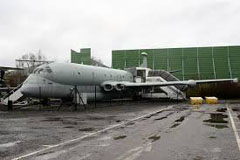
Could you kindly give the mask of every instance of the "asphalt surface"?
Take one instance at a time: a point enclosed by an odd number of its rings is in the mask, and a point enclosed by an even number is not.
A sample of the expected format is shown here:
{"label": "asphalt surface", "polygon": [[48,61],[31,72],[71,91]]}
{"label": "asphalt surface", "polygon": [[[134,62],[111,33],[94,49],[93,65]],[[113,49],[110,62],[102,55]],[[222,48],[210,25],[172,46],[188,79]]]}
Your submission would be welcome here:
{"label": "asphalt surface", "polygon": [[216,160],[222,160],[226,159],[235,160],[240,160],[240,149],[238,145],[240,132],[240,102],[236,101],[231,101],[216,105],[209,105],[193,106],[186,103],[175,104],[177,103],[163,103],[127,102],[122,104],[108,105],[93,109],[74,112],[68,110],[52,111],[40,111],[30,108],[9,112],[0,112],[0,159],[32,159],[41,160],[48,159],[93,160],[110,160],[114,159],[119,160],[132,160],[136,159],[143,160],[147,159],[180,160],[203,160],[207,159]]}

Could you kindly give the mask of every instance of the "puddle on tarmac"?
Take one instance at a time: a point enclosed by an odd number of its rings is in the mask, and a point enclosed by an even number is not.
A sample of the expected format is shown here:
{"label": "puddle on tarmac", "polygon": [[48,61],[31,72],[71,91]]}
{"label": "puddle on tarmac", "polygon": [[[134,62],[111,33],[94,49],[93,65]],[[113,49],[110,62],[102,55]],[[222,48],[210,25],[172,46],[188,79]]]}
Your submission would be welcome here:
{"label": "puddle on tarmac", "polygon": [[186,118],[183,116],[182,116],[178,119],[174,121],[176,122],[181,122]]}
{"label": "puddle on tarmac", "polygon": [[156,120],[161,120],[167,118],[169,118],[167,117],[171,115],[175,112],[171,112],[169,113],[165,116],[159,118],[153,119]]}
{"label": "puddle on tarmac", "polygon": [[65,126],[67,127],[63,127],[66,128],[74,128],[74,126]]}
{"label": "puddle on tarmac", "polygon": [[167,117],[175,113],[176,112],[171,112],[167,114],[166,117]]}
{"label": "puddle on tarmac", "polygon": [[153,117],[151,116],[155,116],[159,114],[160,113],[155,113],[153,114],[152,114],[148,116],[145,117],[143,117],[147,119]]}
{"label": "puddle on tarmac", "polygon": [[235,111],[240,111],[240,109],[236,107],[233,107],[232,110]]}
{"label": "puddle on tarmac", "polygon": [[74,120],[63,119],[59,117],[50,117],[48,118],[41,121],[44,122],[62,122],[64,124],[72,125],[76,125],[79,123]]}
{"label": "puddle on tarmac", "polygon": [[165,111],[160,111],[158,112],[157,112],[148,116],[147,116],[142,119],[146,119],[145,120],[150,118],[154,116],[156,116],[160,113],[161,113]]}
{"label": "puddle on tarmac", "polygon": [[180,123],[176,123],[174,124],[169,128],[175,128],[180,125]]}
{"label": "puddle on tarmac", "polygon": [[126,135],[121,135],[113,137],[114,141],[115,140],[123,139],[127,137]]}
{"label": "puddle on tarmac", "polygon": [[224,118],[228,118],[228,115],[221,114],[217,113],[211,113],[210,115],[210,119],[202,121],[204,122],[215,123],[228,123],[228,121],[224,120]]}
{"label": "puddle on tarmac", "polygon": [[80,128],[79,131],[85,131],[89,132],[94,130],[94,128]]}
{"label": "puddle on tarmac", "polygon": [[136,123],[131,121],[126,123],[127,126],[132,125],[134,125]]}
{"label": "puddle on tarmac", "polygon": [[196,156],[193,160],[203,160],[204,158],[200,156]]}
{"label": "puddle on tarmac", "polygon": [[50,122],[62,121],[62,118],[58,117],[50,117],[44,120],[41,121],[45,122],[43,121]]}
{"label": "puddle on tarmac", "polygon": [[8,135],[10,133],[7,131],[1,131],[0,129],[0,135]]}
{"label": "puddle on tarmac", "polygon": [[188,105],[184,105],[186,106],[177,106],[173,107],[174,109],[174,110],[178,111],[182,111],[186,110],[190,108]]}
{"label": "puddle on tarmac", "polygon": [[153,141],[151,142],[154,142],[160,139],[160,136],[158,135],[154,135],[148,138],[149,139]]}
{"label": "puddle on tarmac", "polygon": [[161,120],[167,118],[165,115],[164,117],[162,117],[154,119],[155,120]]}
{"label": "puddle on tarmac", "polygon": [[214,139],[218,137],[215,136],[210,136],[207,138]]}
{"label": "puddle on tarmac", "polygon": [[78,122],[70,120],[62,120],[63,125],[64,124],[71,125],[78,125]]}
{"label": "puddle on tarmac", "polygon": [[205,124],[205,125],[219,129],[230,128],[226,125],[220,124]]}
{"label": "puddle on tarmac", "polygon": [[111,119],[114,117],[112,116],[107,117],[101,116],[97,116],[89,115],[88,118],[90,120],[98,120]]}
{"label": "puddle on tarmac", "polygon": [[48,154],[54,153],[54,151],[50,151],[42,153],[41,153],[37,155],[37,157],[42,156]]}
{"label": "puddle on tarmac", "polygon": [[220,112],[226,112],[227,108],[219,108],[215,111]]}
{"label": "puddle on tarmac", "polygon": [[184,121],[185,117],[186,116],[182,116],[178,119],[174,121],[176,122],[169,128],[176,128],[178,126]]}

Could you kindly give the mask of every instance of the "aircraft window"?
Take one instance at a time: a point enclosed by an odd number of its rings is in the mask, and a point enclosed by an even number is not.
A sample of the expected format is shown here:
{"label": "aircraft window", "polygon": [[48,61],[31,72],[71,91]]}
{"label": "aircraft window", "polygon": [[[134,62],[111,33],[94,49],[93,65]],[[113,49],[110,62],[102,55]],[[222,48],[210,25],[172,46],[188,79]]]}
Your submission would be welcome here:
{"label": "aircraft window", "polygon": [[50,67],[48,66],[45,68],[48,73],[52,73],[52,71]]}
{"label": "aircraft window", "polygon": [[79,75],[82,73],[78,72],[78,76]]}
{"label": "aircraft window", "polygon": [[38,70],[38,68],[34,69],[33,73],[35,74]]}
{"label": "aircraft window", "polygon": [[43,68],[40,68],[37,73],[40,74],[42,71],[43,73]]}
{"label": "aircraft window", "polygon": [[52,70],[50,69],[46,69],[46,70],[48,73],[52,73]]}

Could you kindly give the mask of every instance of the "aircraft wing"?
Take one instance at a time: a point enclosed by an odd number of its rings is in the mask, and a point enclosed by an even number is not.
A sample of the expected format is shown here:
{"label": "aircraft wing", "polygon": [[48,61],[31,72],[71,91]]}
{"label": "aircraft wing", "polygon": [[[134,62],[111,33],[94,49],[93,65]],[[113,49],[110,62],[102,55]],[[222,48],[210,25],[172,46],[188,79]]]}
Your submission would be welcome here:
{"label": "aircraft wing", "polygon": [[105,91],[110,91],[114,89],[114,88],[119,91],[120,91],[126,88],[135,88],[159,86],[159,87],[168,86],[184,85],[191,86],[195,86],[198,84],[209,83],[226,82],[230,82],[237,83],[238,81],[238,79],[236,78],[234,79],[219,79],[201,80],[194,80],[180,81],[176,81],[158,82],[154,82],[138,83],[123,81],[107,81],[103,83],[101,85]]}
{"label": "aircraft wing", "polygon": [[160,82],[156,82],[140,83],[126,82],[122,83],[124,86],[129,87],[142,87],[159,86],[170,86],[181,85],[185,85],[194,86],[198,84],[209,83],[226,82],[232,82],[237,83],[238,81],[238,79],[236,78],[234,79],[218,79],[202,80],[195,80],[179,81],[174,81]]}
{"label": "aircraft wing", "polygon": [[10,70],[24,70],[21,68],[14,67],[0,66],[0,70],[5,70],[3,71]]}
{"label": "aircraft wing", "polygon": [[119,83],[125,86],[126,87],[146,87],[157,86],[161,86],[159,87],[163,86],[167,86],[178,85],[187,85],[190,83],[187,81],[170,81],[166,82],[153,82],[141,83],[125,82]]}

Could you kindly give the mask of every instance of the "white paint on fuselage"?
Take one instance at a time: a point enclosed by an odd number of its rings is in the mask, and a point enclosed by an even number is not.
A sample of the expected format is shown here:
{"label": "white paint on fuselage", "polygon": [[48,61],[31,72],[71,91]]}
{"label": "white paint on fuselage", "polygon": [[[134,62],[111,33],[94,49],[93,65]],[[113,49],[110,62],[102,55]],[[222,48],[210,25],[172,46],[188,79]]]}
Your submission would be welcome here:
{"label": "white paint on fuselage", "polygon": [[99,85],[104,82],[112,80],[113,81],[133,81],[132,78],[132,74],[126,71],[108,68],[92,66],[76,64],[69,63],[63,64],[65,63],[53,63],[49,65],[52,69],[54,73],[54,75],[53,76],[49,76],[48,79],[58,83],[69,85]]}
{"label": "white paint on fuselage", "polygon": [[[96,87],[96,98],[99,99],[110,98],[112,95],[114,98],[114,93],[108,93],[102,90],[100,85],[106,81],[126,81],[133,82],[133,77],[131,73],[123,70],[119,70],[115,69],[107,68],[92,66],[78,64],[66,63],[52,63],[50,64],[45,64],[40,66],[35,69],[36,71],[35,73],[31,74],[26,80],[21,88],[21,92],[25,95],[30,97],[53,98],[66,98],[71,96],[71,92],[74,86],[77,86],[79,92],[87,94],[87,99],[92,101],[95,97],[95,85]],[[50,68],[53,71],[50,73],[46,71],[46,67]],[[37,71],[41,68],[43,69],[39,74]]]}

